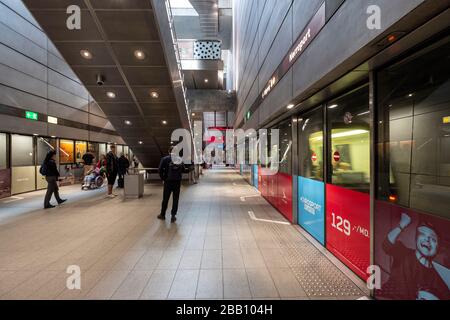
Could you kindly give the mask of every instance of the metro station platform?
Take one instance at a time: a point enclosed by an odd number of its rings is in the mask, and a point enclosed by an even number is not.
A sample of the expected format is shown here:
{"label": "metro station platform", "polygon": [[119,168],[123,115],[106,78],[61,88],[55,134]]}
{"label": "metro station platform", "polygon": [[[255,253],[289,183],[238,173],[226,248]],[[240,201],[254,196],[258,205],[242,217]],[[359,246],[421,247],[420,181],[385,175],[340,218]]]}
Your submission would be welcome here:
{"label": "metro station platform", "polygon": [[[50,210],[41,210],[43,192],[38,192],[0,201],[0,299],[303,299],[359,299],[368,295],[362,284],[335,259],[314,243],[296,227],[288,222],[232,169],[207,170],[199,184],[184,186],[181,194],[179,216],[176,224],[157,220],[163,191],[159,184],[146,185],[144,198],[126,201],[120,196],[114,199],[105,199],[103,190],[82,192],[74,187],[62,188],[62,194],[70,200],[61,207]],[[67,267],[75,264],[81,268],[81,290],[70,290],[66,288]]]}

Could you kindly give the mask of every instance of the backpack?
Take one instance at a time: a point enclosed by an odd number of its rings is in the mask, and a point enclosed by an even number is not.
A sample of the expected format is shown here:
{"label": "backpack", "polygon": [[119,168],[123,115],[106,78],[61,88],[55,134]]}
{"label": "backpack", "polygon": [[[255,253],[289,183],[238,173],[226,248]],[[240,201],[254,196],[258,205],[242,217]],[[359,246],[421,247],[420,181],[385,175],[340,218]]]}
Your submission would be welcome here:
{"label": "backpack", "polygon": [[169,165],[167,176],[167,180],[170,181],[180,181],[182,180],[183,168],[183,164],[175,164],[172,160]]}
{"label": "backpack", "polygon": [[39,171],[42,176],[47,176],[48,172],[48,169],[47,164],[48,163],[44,162],[43,163],[41,166]]}

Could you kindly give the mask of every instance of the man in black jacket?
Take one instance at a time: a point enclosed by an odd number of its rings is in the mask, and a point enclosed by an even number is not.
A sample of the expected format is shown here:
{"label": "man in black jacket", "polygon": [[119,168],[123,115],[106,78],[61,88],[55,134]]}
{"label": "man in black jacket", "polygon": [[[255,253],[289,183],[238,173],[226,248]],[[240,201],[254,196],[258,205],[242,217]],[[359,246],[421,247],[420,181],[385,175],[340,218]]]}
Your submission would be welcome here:
{"label": "man in black jacket", "polygon": [[116,154],[116,147],[115,145],[111,145],[110,150],[107,155],[106,157],[107,163],[106,168],[106,172],[108,183],[108,193],[107,197],[112,198],[118,196],[112,193],[113,189],[117,176],[119,168],[118,167],[118,160]]}
{"label": "man in black jacket", "polygon": [[173,202],[171,214],[172,216],[171,221],[173,224],[176,220],[177,213],[181,186],[182,176],[184,170],[184,166],[182,162],[181,158],[173,154],[173,146],[169,150],[169,156],[164,157],[161,161],[159,167],[159,173],[160,177],[164,182],[164,186],[163,199],[162,204],[161,213],[157,218],[161,220],[165,220],[166,213],[170,196],[173,192]]}
{"label": "man in black jacket", "polygon": [[127,173],[130,166],[130,164],[128,158],[122,153],[119,159],[118,160],[118,165],[119,169],[118,174],[119,175],[118,186],[120,188],[124,188],[124,178]]}
{"label": "man in black jacket", "polygon": [[53,208],[56,206],[51,205],[50,201],[53,193],[59,205],[67,201],[67,200],[60,198],[59,191],[58,182],[60,175],[56,163],[56,152],[53,150],[48,152],[48,153],[41,168],[41,174],[45,175],[48,184],[47,191],[45,197],[44,204],[44,208],[47,209]]}

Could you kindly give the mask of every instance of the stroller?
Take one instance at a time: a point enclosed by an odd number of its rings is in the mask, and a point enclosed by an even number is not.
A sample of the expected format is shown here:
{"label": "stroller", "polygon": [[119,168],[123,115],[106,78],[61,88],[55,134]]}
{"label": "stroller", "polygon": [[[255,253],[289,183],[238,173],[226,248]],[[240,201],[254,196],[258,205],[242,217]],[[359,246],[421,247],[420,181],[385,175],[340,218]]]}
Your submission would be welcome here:
{"label": "stroller", "polygon": [[84,182],[81,188],[83,190],[90,190],[97,189],[103,186],[103,184],[105,180],[99,168],[96,168],[88,172],[84,179]]}

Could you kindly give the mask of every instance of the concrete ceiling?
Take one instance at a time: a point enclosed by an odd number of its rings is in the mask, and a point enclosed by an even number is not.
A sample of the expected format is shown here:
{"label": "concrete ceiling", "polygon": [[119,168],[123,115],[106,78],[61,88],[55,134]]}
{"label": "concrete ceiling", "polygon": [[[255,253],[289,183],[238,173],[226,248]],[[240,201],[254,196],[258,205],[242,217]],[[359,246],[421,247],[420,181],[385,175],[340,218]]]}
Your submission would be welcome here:
{"label": "concrete ceiling", "polygon": [[[155,8],[159,2],[138,0],[23,0],[54,44],[110,120],[116,130],[146,167],[154,167],[158,165],[161,155],[166,153],[170,145],[170,135],[175,128],[188,127],[186,107],[180,105],[179,92],[175,86],[173,74],[177,74],[169,64],[167,49],[174,46],[162,41],[160,31],[162,27],[158,22],[157,12],[164,12],[164,8]],[[66,26],[67,10],[68,5],[78,5],[82,10],[81,18],[82,26],[81,30],[70,31]],[[81,54],[81,50],[88,50],[92,55],[92,59],[84,59]],[[143,60],[136,59],[135,50],[140,50],[146,55]],[[99,86],[96,79],[100,73],[104,78],[104,86]],[[107,96],[107,92],[115,92],[116,98],[112,99]],[[151,97],[152,92],[158,92],[158,98]],[[124,123],[130,121],[131,125]],[[167,125],[162,124],[167,120]]]}

